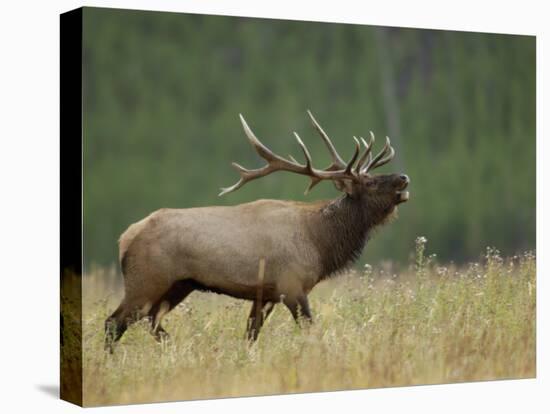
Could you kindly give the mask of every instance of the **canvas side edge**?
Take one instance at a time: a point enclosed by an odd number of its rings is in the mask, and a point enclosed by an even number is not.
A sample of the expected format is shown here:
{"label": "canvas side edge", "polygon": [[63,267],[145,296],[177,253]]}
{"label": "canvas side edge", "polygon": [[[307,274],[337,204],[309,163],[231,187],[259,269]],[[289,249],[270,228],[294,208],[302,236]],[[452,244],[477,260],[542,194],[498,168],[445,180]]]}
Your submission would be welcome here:
{"label": "canvas side edge", "polygon": [[83,12],[81,8],[61,14],[60,19],[60,399],[82,406],[83,395],[82,384],[82,232],[82,66]]}

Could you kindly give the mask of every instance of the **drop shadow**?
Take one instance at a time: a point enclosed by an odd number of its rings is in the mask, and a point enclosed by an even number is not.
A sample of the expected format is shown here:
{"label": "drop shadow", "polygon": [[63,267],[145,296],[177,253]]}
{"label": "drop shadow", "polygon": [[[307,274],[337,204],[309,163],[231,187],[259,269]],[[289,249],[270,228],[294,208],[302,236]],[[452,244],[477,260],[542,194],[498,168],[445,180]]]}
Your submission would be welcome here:
{"label": "drop shadow", "polygon": [[56,384],[38,384],[37,386],[36,384],[36,388],[45,394],[56,399],[60,399],[60,390],[58,385]]}

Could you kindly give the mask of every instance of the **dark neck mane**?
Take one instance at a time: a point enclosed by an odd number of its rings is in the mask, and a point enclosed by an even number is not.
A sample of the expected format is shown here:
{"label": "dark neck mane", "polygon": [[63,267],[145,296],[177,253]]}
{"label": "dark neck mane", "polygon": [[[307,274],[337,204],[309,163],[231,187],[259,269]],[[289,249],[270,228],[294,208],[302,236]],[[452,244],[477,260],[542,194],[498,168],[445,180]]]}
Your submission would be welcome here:
{"label": "dark neck mane", "polygon": [[368,239],[371,229],[385,220],[386,212],[379,212],[377,208],[370,208],[362,203],[360,199],[355,199],[346,195],[329,202],[319,209],[312,218],[311,234],[321,257],[321,268],[320,280],[324,279],[345,269],[359,258]]}

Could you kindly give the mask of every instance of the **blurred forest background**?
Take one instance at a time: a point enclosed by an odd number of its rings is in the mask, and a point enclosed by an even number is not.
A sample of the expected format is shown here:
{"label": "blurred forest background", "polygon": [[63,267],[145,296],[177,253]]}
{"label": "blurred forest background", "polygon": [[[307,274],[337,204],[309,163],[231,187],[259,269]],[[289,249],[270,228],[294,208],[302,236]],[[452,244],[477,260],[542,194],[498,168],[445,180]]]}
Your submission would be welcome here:
{"label": "blurred forest background", "polygon": [[377,135],[376,152],[389,134],[398,156],[380,171],[405,172],[411,177],[411,200],[400,207],[399,220],[381,230],[364,251],[363,262],[373,263],[388,260],[405,263],[414,246],[415,236],[424,235],[440,259],[461,262],[477,258],[489,244],[507,255],[535,247],[535,37],[321,23],[84,8],[84,240],[86,265],[117,263],[117,238],[129,225],[161,207],[181,208],[214,205],[231,205],[266,197],[306,201],[339,196],[331,183],[321,184],[304,197],[307,178],[281,172],[251,183],[236,192],[219,198],[219,188],[235,183],[239,174],[229,165],[234,160],[247,167],[260,167],[262,162],[246,140],[237,116],[241,112],[260,139],[275,152],[303,159],[291,131],[297,131],[311,151],[315,166],[324,168],[329,162],[327,151],[309,123],[306,112],[310,108],[345,159],[353,153],[352,135],[368,136],[369,129]]}

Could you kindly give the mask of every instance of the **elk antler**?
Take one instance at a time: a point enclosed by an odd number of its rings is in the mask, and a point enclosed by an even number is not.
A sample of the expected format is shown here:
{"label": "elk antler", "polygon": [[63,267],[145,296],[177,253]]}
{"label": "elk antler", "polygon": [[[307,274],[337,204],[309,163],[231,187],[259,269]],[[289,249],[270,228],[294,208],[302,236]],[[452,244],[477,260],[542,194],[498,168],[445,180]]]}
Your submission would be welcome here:
{"label": "elk antler", "polygon": [[[296,132],[293,133],[304,154],[306,161],[305,165],[300,164],[293,159],[289,160],[281,157],[274,153],[259,141],[250,128],[241,114],[240,119],[247,137],[256,151],[268,164],[258,169],[247,169],[236,163],[231,163],[239,172],[241,176],[240,180],[233,186],[221,189],[220,196],[236,190],[248,182],[270,174],[277,171],[288,171],[303,175],[309,176],[313,181],[351,179],[356,181],[358,177],[352,171],[353,165],[357,159],[360,148],[357,139],[355,152],[352,158],[347,164],[341,163],[341,167],[336,170],[318,170],[313,167],[310,153]],[[340,163],[341,159],[334,149],[330,140],[327,136],[325,142],[332,147],[333,151],[334,160]]]}
{"label": "elk antler", "polygon": [[[351,159],[346,164],[342,159],[334,147],[330,139],[308,109],[309,115],[314,127],[319,133],[331,154],[332,162],[326,169],[320,170],[313,167],[310,152],[295,131],[294,135],[304,155],[306,161],[305,165],[300,164],[291,156],[286,159],[274,153],[263,144],[254,134],[241,114],[239,115],[245,133],[249,141],[258,154],[268,163],[262,167],[249,170],[234,162],[232,164],[238,171],[241,177],[239,181],[231,187],[221,188],[220,196],[236,190],[248,182],[268,175],[277,171],[287,171],[292,172],[310,177],[311,182],[306,190],[306,193],[322,180],[341,180],[346,179],[358,181],[361,174],[365,174],[370,170],[389,162],[393,158],[394,152],[387,137],[386,146],[373,160],[371,153],[374,142],[374,135],[371,131],[369,143],[360,137],[365,149],[354,168],[354,166],[359,156],[361,144],[357,138],[353,136],[355,143],[355,150]],[[390,154],[383,158],[387,152],[389,147]]]}
{"label": "elk antler", "polygon": [[355,168],[355,173],[359,174],[362,166],[366,163],[368,164],[371,161],[372,157],[371,151],[373,147],[375,141],[375,137],[372,131],[370,131],[370,139],[368,145],[366,142],[363,137],[360,137],[361,140],[366,149],[365,150],[365,151],[359,160]]}
{"label": "elk antler", "polygon": [[[383,160],[380,159],[388,149],[389,143],[389,139],[387,136],[387,146],[385,146],[381,154],[377,155],[377,163],[372,163],[372,156],[371,152],[375,141],[375,137],[372,131],[370,131],[370,138],[368,143],[361,136],[360,138],[365,148],[364,152],[360,158],[353,172],[358,175],[361,174],[366,174],[368,171],[383,165],[391,160],[394,155],[394,150],[390,147],[391,155]],[[325,169],[325,171],[332,171],[344,168],[344,163],[334,147],[330,139],[316,120],[309,109],[307,112],[311,120],[314,127],[319,133],[328,148],[332,158],[332,162],[330,166]],[[307,192],[322,180],[313,179],[306,191]],[[354,135],[354,139],[357,143],[357,139]],[[366,168],[362,166],[366,164]]]}
{"label": "elk antler", "polygon": [[360,170],[360,174],[366,174],[370,171],[383,165],[389,162],[393,159],[395,155],[395,151],[391,145],[390,138],[386,136],[386,142],[381,152],[368,162],[367,165]]}
{"label": "elk antler", "polygon": [[310,110],[306,110],[311,120],[314,127],[318,132],[325,143],[331,155],[332,159],[332,164],[325,170],[343,169],[346,165],[336,150],[327,134],[326,134],[322,128],[318,123],[312,114]]}

